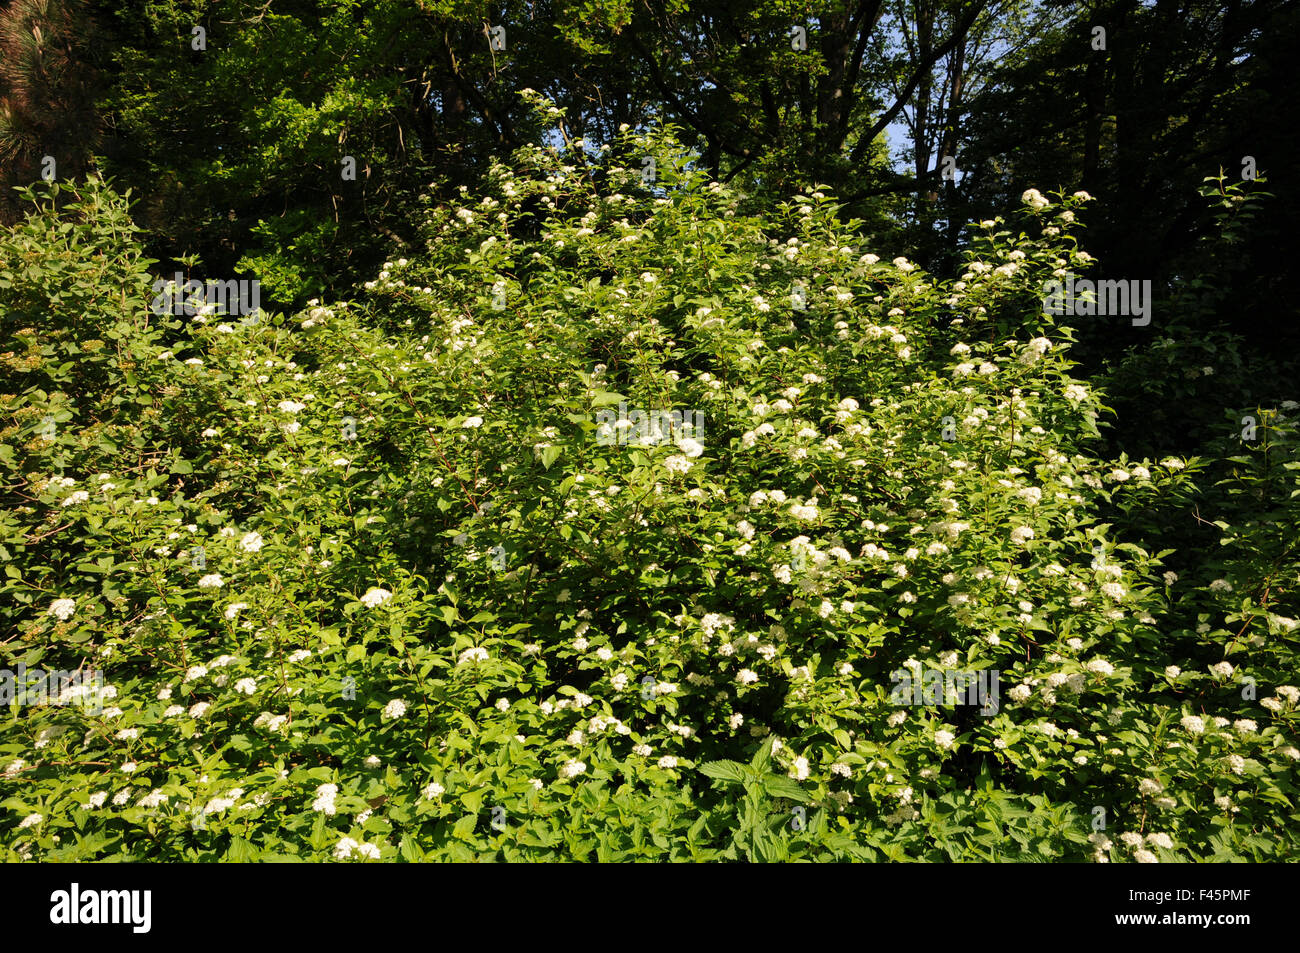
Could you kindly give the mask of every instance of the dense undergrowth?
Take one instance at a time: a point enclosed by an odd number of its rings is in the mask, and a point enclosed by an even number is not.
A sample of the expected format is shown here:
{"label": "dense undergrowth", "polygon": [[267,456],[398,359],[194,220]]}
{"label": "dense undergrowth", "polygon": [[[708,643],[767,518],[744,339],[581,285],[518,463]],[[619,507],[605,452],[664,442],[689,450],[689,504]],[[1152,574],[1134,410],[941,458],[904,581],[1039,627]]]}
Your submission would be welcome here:
{"label": "dense undergrowth", "polygon": [[[1024,207],[975,229],[966,272],[951,282],[876,255],[815,189],[764,211],[700,174],[668,133],[626,134],[609,150],[526,148],[459,205],[425,208],[424,252],[391,263],[351,301],[318,302],[301,315],[155,315],[149,268],[123,198],[96,179],[34,195],[30,217],[0,237],[2,548],[4,665],[104,672],[101,703],[8,705],[0,738],[0,846],[6,859],[631,859],[1202,860],[1294,858],[1297,844],[1296,402],[1250,408],[1258,428],[1245,440],[1234,422],[1198,456],[1131,459],[1106,448],[1107,392],[1070,376],[1072,331],[1040,310],[1042,282],[1090,266],[1072,219],[1089,197],[1026,194]],[[901,669],[998,672],[996,712],[969,705],[899,705],[891,695]],[[684,411],[704,432],[618,437],[618,409]],[[653,188],[639,174],[643,155],[657,159]]]}

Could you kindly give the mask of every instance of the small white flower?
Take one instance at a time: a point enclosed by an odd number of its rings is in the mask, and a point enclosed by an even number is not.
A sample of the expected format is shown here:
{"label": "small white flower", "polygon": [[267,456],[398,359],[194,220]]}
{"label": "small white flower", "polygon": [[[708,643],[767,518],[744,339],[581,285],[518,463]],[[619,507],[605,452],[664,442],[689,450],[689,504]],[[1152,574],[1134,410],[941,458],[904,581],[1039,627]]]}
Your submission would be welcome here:
{"label": "small white flower", "polygon": [[1120,601],[1125,597],[1126,591],[1122,585],[1114,582],[1109,582],[1101,585],[1100,590],[1102,594],[1115,601]]}
{"label": "small white flower", "polygon": [[387,721],[393,720],[402,717],[406,712],[407,708],[405,702],[400,699],[392,699],[387,704],[381,713],[382,720]]}
{"label": "small white flower", "polygon": [[701,455],[704,450],[704,446],[698,441],[689,437],[680,440],[677,445],[688,458],[695,458]]}
{"label": "small white flower", "polygon": [[575,760],[569,760],[562,765],[558,772],[560,777],[564,779],[570,779],[586,771],[587,767],[584,762]]}
{"label": "small white flower", "polygon": [[66,598],[61,598],[53,601],[47,610],[47,614],[55,616],[61,622],[65,621],[73,615],[76,608],[76,604],[75,600]]}
{"label": "small white flower", "polygon": [[254,720],[253,725],[256,728],[264,728],[269,731],[278,732],[287,732],[289,719],[287,715],[274,715],[268,712],[263,712]]}
{"label": "small white flower", "polygon": [[1025,191],[1021,196],[1021,200],[1024,204],[1028,205],[1036,211],[1045,207],[1051,203],[1036,189],[1031,188]]}
{"label": "small white flower", "polygon": [[335,798],[338,792],[338,786],[329,782],[319,786],[316,790],[316,799],[311,806],[313,811],[333,816],[336,812]]}
{"label": "small white flower", "polygon": [[392,592],[382,588],[370,588],[359,600],[368,607],[373,608],[382,605],[391,598]]}
{"label": "small white flower", "polygon": [[664,465],[668,472],[684,474],[688,473],[693,467],[693,463],[686,456],[680,455],[671,455],[664,460]]}
{"label": "small white flower", "polygon": [[463,651],[458,658],[458,665],[463,665],[472,662],[486,661],[489,657],[487,650],[481,647],[472,647]]}
{"label": "small white flower", "polygon": [[1160,793],[1163,789],[1162,785],[1154,779],[1148,778],[1144,778],[1139,781],[1138,789],[1141,795],[1149,797]]}

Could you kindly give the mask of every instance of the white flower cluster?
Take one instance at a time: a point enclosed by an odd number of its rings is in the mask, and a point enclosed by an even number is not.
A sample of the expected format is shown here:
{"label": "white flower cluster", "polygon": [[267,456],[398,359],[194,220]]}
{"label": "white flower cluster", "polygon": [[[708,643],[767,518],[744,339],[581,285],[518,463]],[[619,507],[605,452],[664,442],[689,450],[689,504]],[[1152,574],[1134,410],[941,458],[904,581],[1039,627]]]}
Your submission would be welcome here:
{"label": "white flower cluster", "polygon": [[47,610],[47,614],[54,616],[61,622],[67,621],[74,613],[76,609],[76,604],[75,600],[67,598],[61,598],[53,601]]}
{"label": "white flower cluster", "polygon": [[333,856],[339,860],[347,860],[355,856],[366,860],[378,860],[381,856],[381,850],[377,845],[357,841],[353,838],[345,836],[338,842],[333,850]]}
{"label": "white flower cluster", "polygon": [[1051,203],[1036,189],[1030,188],[1023,193],[1020,200],[1025,204],[1030,206],[1035,211],[1039,211]]}
{"label": "white flower cluster", "polygon": [[255,728],[264,729],[271,732],[277,732],[284,733],[287,729],[289,721],[289,715],[276,715],[269,712],[263,712],[255,719],[253,724]]}
{"label": "white flower cluster", "polygon": [[312,804],[312,811],[332,816],[337,812],[336,799],[338,792],[338,786],[331,783],[326,783],[319,786],[316,790],[316,798]]}
{"label": "white flower cluster", "polygon": [[360,599],[361,603],[370,608],[375,608],[382,605],[390,599],[392,595],[391,591],[381,588],[370,588]]}

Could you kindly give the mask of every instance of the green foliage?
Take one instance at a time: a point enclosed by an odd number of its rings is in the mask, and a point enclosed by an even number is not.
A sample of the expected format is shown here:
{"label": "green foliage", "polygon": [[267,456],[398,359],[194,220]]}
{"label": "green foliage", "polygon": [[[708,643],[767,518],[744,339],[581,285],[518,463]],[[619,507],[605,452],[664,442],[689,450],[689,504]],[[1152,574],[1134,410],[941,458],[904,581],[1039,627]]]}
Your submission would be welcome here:
{"label": "green foliage", "polygon": [[[625,130],[606,149],[525,147],[492,168],[481,191],[421,211],[422,251],[388,262],[356,301],[314,301],[298,315],[206,316],[159,325],[148,311],[149,279],[119,198],[92,182],[70,204],[40,207],[0,245],[19,266],[0,289],[5,362],[25,368],[3,406],[4,515],[6,664],[102,668],[111,687],[102,712],[74,705],[9,706],[0,747],[0,838],[6,859],[833,860],[1291,859],[1296,855],[1295,780],[1295,556],[1278,527],[1223,521],[1224,550],[1208,564],[1170,581],[1162,552],[1141,539],[1142,521],[1204,493],[1226,501],[1266,492],[1281,521],[1300,491],[1292,421],[1277,413],[1264,445],[1246,448],[1230,485],[1205,485],[1203,461],[1106,459],[1098,452],[1105,395],[1071,377],[1070,333],[1042,315],[1037,290],[1052,273],[1086,263],[1069,228],[1079,195],[978,227],[960,281],[869,254],[831,196],[810,189],[756,215],[666,133]],[[893,705],[891,674],[918,668],[997,670],[1003,686],[999,708]],[[620,407],[701,412],[703,435],[619,444],[597,414]],[[83,361],[91,332],[113,342],[114,360]],[[32,435],[46,414],[60,423],[51,442]],[[656,158],[657,181],[642,182],[643,156]]]}

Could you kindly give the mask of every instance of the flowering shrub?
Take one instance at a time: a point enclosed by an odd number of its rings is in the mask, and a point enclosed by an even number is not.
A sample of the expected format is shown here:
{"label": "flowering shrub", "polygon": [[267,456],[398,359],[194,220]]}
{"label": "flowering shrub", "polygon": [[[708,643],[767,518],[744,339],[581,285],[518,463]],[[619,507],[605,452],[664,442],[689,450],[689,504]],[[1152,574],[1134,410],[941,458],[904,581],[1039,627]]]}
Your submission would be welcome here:
{"label": "flowering shrub", "polygon": [[[1071,221],[1087,197],[1028,194],[1013,220],[981,223],[961,278],[942,281],[904,259],[880,260],[815,189],[765,211],[701,175],[669,134],[624,134],[608,147],[526,148],[458,206],[426,209],[424,253],[388,263],[357,301],[318,302],[298,316],[159,318],[148,314],[149,278],[120,198],[93,181],[4,236],[0,310],[11,390],[3,401],[5,664],[104,670],[103,710],[56,704],[9,706],[0,747],[0,826],[6,859],[523,859],[705,859],[1150,860],[1294,857],[1297,833],[1279,819],[1296,798],[1295,622],[1293,545],[1254,559],[1247,523],[1220,527],[1236,545],[1214,578],[1171,578],[1161,553],[1123,534],[1129,515],[1190,505],[1204,463],[1098,457],[1103,396],[1070,375],[1071,334],[1041,312],[1042,283],[1088,265]],[[972,706],[892,704],[891,673],[995,670],[1004,688],[994,714]],[[598,414],[620,404],[702,413],[703,438],[621,443],[598,434]],[[1278,416],[1261,475],[1279,509],[1297,481],[1294,427]],[[654,156],[657,181],[642,181],[641,156]]]}

